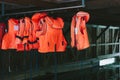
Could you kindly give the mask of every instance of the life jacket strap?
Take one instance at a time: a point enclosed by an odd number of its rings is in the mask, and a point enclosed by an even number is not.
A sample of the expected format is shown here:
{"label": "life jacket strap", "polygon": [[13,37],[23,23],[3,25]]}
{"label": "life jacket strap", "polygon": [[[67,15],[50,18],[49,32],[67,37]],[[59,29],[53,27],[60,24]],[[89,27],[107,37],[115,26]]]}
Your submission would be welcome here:
{"label": "life jacket strap", "polygon": [[16,38],[20,39],[21,41],[25,38],[28,38],[30,36],[23,36],[23,37],[16,35]]}
{"label": "life jacket strap", "polygon": [[16,38],[20,39],[22,42],[23,38],[23,37],[16,35]]}
{"label": "life jacket strap", "polygon": [[35,41],[30,41],[28,40],[29,45],[30,44],[34,44],[38,42],[37,41],[39,40],[37,37]]}
{"label": "life jacket strap", "polygon": [[23,36],[23,38],[28,38],[30,36]]}

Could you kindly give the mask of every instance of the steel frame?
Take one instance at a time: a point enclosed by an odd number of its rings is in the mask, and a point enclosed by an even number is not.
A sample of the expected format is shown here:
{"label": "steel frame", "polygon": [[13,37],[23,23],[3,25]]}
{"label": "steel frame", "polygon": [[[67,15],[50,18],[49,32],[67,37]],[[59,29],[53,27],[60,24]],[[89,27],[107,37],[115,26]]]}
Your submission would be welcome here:
{"label": "steel frame", "polygon": [[98,40],[101,36],[101,35],[105,33],[105,31],[109,29],[110,26],[108,26],[98,35],[96,40]]}
{"label": "steel frame", "polygon": [[[76,6],[66,7],[54,8],[41,10],[28,11],[24,12],[12,13],[7,13],[3,15],[5,16],[18,15],[23,14],[33,13],[38,12],[44,12],[55,11],[68,9],[73,9],[78,8],[85,7],[85,1],[83,0],[82,1],[81,5]],[[3,2],[4,2],[4,1],[3,0]]]}
{"label": "steel frame", "polygon": [[5,7],[4,0],[2,0],[2,2],[1,9],[2,7],[1,11],[1,15],[4,16],[5,12],[5,8],[4,10]]}
{"label": "steel frame", "polygon": [[[57,73],[61,72],[65,72],[70,70],[69,69],[75,70],[79,69],[83,69],[91,67],[93,67],[97,66],[98,68],[98,61],[101,59],[112,57],[116,57],[119,56],[120,58],[120,51],[119,53],[109,54],[110,55],[99,56],[96,58],[91,59],[83,61],[80,61],[68,64],[58,66],[57,71]],[[82,0],[82,5],[78,6],[66,7],[58,8],[48,9],[42,10],[28,11],[24,12],[12,13],[5,14],[5,10],[4,9],[5,5],[4,0],[2,0],[2,14],[1,12],[2,16],[4,16],[17,15],[21,14],[25,14],[37,12],[52,11],[63,10],[67,9],[71,9],[76,8],[85,7],[84,0]],[[54,67],[55,67],[57,66],[54,66],[50,67],[50,69],[46,70],[43,69],[41,72],[41,69],[39,74],[36,74],[31,76],[35,77],[42,74],[43,75],[45,75],[46,71],[53,73],[56,73],[56,69],[54,72]],[[97,44],[97,46],[110,45],[120,45],[119,41],[118,43],[109,43]],[[97,36],[96,41],[100,38],[102,34],[104,34],[107,29],[109,29],[110,26],[108,26]],[[120,65],[113,65],[109,67],[116,67],[114,68],[118,67],[116,68],[120,67]],[[92,44],[91,46],[96,46],[96,44]],[[18,77],[15,78],[18,79]],[[70,67],[72,68],[67,68]],[[28,77],[27,75],[26,78]],[[20,77],[23,78],[25,77]],[[27,74],[26,72],[25,74]],[[56,80],[56,78],[54,79]],[[55,63],[56,65],[56,62]]]}
{"label": "steel frame", "polygon": [[[94,67],[100,69],[104,69],[119,68],[120,66],[120,65],[116,65],[104,66],[100,68],[99,67],[99,60],[106,58],[116,57],[120,56],[120,52],[118,53],[112,54],[99,56],[96,58],[85,60],[71,63],[60,65],[59,66],[58,64],[57,73],[60,73],[69,71],[80,70]],[[55,68],[53,64],[53,66],[49,66],[49,68],[42,68],[39,70],[37,71],[39,71],[37,75],[35,70],[33,70],[32,78],[34,78],[41,75],[42,76],[46,75],[47,71],[48,72],[52,74],[56,73],[57,72],[53,69]],[[24,77],[24,73],[22,73],[16,76],[15,79],[16,80],[17,79],[21,79],[19,80],[25,79],[23,78],[29,79],[29,73],[31,72],[27,71],[26,73],[26,77]],[[10,80],[12,77],[9,77]]]}

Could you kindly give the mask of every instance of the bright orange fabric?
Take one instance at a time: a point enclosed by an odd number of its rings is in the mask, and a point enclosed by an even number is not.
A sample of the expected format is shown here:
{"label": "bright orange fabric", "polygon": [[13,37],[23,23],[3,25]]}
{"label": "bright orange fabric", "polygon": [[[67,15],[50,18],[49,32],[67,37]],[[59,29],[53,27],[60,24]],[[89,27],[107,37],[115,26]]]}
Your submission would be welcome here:
{"label": "bright orange fabric", "polygon": [[17,51],[23,51],[24,49],[24,45],[22,43],[24,34],[23,34],[25,26],[25,24],[24,19],[20,19],[19,22],[19,29],[16,35],[16,47]]}
{"label": "bright orange fabric", "polygon": [[39,36],[39,46],[38,51],[42,53],[53,52],[57,51],[55,52],[61,52],[65,51],[67,44],[67,43],[64,37],[62,31],[62,27],[63,29],[64,24],[63,20],[60,18],[52,19],[54,18],[46,16],[45,18],[41,18],[40,23],[40,31],[37,31],[36,34],[38,38]]}
{"label": "bright orange fabric", "polygon": [[[30,33],[31,22],[29,21],[31,21],[30,18],[26,17],[24,19],[20,19],[20,26],[17,36],[16,34],[17,46],[17,51],[21,51],[28,50],[26,51],[30,50],[29,47],[28,40]],[[26,44],[26,46],[23,45]]]}
{"label": "bright orange fabric", "polygon": [[16,36],[14,35],[16,35],[19,28],[19,25],[18,20],[17,20],[13,18],[12,18],[8,20],[8,33],[5,34],[2,41],[2,49],[16,49],[16,45],[15,40],[16,42]]}
{"label": "bright orange fabric", "polygon": [[31,20],[29,17],[25,17],[24,19],[25,23],[25,26],[23,34],[23,39],[22,44],[26,44],[25,49],[26,50],[31,50],[29,47],[29,42],[28,44],[29,37],[31,33],[30,32],[30,28],[32,27]]}
{"label": "bright orange fabric", "polygon": [[[33,30],[31,20],[29,17],[26,17],[24,19],[20,19],[20,28],[17,35],[16,38],[18,40],[19,43],[17,44],[17,51],[24,51],[24,50],[27,50],[27,51],[33,49],[33,45],[30,44],[29,41],[33,40],[33,38],[31,38],[31,35],[32,35],[32,30]],[[26,45],[25,44],[26,44]],[[25,45],[25,46],[24,45]]]}
{"label": "bright orange fabric", "polygon": [[32,23],[31,21],[32,24],[30,29],[30,33],[31,33],[29,36],[29,41],[28,41],[30,49],[38,49],[39,45],[38,40],[37,42],[36,31],[40,30],[39,24],[39,20],[43,17],[47,15],[46,13],[35,13],[32,17],[32,21],[31,19]]}
{"label": "bright orange fabric", "polygon": [[75,15],[73,16],[71,24],[71,46],[73,47],[77,47],[77,50],[81,50],[89,47],[90,46],[89,43],[87,31],[86,27],[86,23],[89,19],[89,14],[86,12],[81,11],[79,12]]}

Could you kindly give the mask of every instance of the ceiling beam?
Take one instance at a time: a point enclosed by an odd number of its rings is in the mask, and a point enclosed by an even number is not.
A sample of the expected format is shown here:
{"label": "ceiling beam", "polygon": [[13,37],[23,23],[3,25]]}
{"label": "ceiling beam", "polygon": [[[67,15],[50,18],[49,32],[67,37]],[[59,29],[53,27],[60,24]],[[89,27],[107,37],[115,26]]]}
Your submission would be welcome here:
{"label": "ceiling beam", "polygon": [[[27,6],[32,5],[33,7],[33,5],[37,7],[40,7],[44,9],[45,8],[55,8],[59,7],[70,6],[81,5],[81,0],[80,1],[76,0],[71,0],[73,1],[69,0],[66,2],[64,2],[66,0],[43,0],[45,1],[41,0],[36,0],[38,1],[32,0],[3,0],[6,2],[19,5],[23,5]],[[85,0],[85,3],[86,7],[84,8],[91,9],[100,9],[107,8],[116,7],[120,6],[120,1],[118,0],[113,0],[115,1],[111,0],[96,0],[98,1],[94,0]],[[59,3],[59,2],[63,2],[63,3]],[[58,3],[53,3],[56,2]]]}
{"label": "ceiling beam", "polygon": [[[3,1],[5,2],[3,3],[7,5],[17,6],[21,6],[21,5],[13,3]],[[4,2],[2,1],[0,1],[0,5],[1,4]]]}
{"label": "ceiling beam", "polygon": [[[28,7],[32,7],[34,6],[29,6],[21,5],[16,3],[6,2],[4,0],[4,4],[10,6],[22,7],[26,7],[24,8]],[[2,4],[2,1],[0,1],[0,4]]]}
{"label": "ceiling beam", "polygon": [[45,8],[52,7],[56,6],[56,4],[48,2],[47,2],[40,0],[34,1],[36,0],[5,0],[3,1],[8,2],[22,5],[26,5],[26,6],[30,5],[34,6],[32,5],[37,6],[39,6]]}
{"label": "ceiling beam", "polygon": [[[80,0],[43,0],[48,2],[53,2],[53,3],[68,3],[68,2],[75,2],[75,1],[80,1]],[[81,1],[82,1],[82,0]]]}

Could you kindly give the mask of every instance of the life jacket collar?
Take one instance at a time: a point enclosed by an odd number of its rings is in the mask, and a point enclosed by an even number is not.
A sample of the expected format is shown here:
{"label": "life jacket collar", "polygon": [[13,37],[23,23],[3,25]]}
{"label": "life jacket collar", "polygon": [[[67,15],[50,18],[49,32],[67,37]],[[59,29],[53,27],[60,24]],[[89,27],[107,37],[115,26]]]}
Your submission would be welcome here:
{"label": "life jacket collar", "polygon": [[45,17],[46,16],[48,15],[45,13],[35,13],[32,17],[32,21],[39,22],[40,19]]}
{"label": "life jacket collar", "polygon": [[53,28],[62,29],[64,27],[64,23],[62,19],[63,18],[57,18],[55,21],[54,19]]}
{"label": "life jacket collar", "polygon": [[79,11],[76,15],[77,17],[81,17],[84,21],[85,19],[85,22],[88,22],[90,17],[89,13],[83,11]]}

